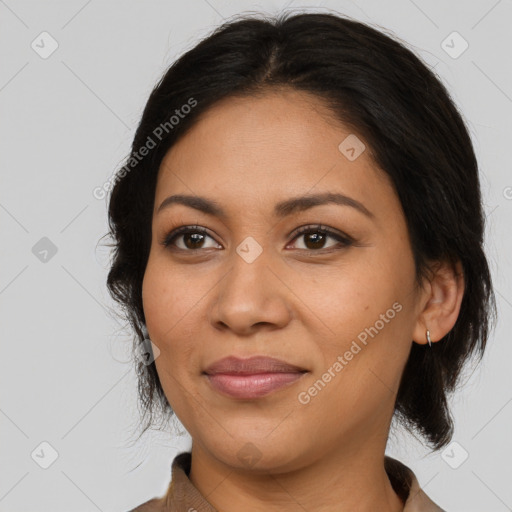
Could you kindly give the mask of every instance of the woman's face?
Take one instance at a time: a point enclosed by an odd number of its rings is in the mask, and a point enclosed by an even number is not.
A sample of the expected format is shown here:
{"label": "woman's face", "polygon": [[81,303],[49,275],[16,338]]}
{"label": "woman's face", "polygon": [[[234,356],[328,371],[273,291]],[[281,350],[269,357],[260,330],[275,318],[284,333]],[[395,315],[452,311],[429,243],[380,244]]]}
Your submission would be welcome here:
{"label": "woman's face", "polygon": [[[169,151],[161,165],[156,189],[151,249],[143,284],[143,302],[149,337],[161,351],[155,362],[165,394],[176,414],[202,451],[233,467],[246,468],[250,457],[260,468],[278,470],[296,468],[337,452],[385,445],[395,397],[419,319],[422,298],[414,286],[414,263],[402,208],[388,177],[371,162],[368,148],[362,151],[350,130],[330,118],[317,98],[295,91],[273,92],[258,98],[230,98],[217,104]],[[205,371],[213,363],[227,356],[242,358],[265,356],[277,358],[306,371],[271,393],[256,387],[255,395],[232,396],[216,389]],[[221,214],[172,201],[160,210],[163,200],[176,194],[215,203]],[[351,201],[306,203],[276,207],[291,200],[328,194],[348,196]],[[161,243],[170,232],[182,226],[190,226],[190,232],[172,237],[167,248]],[[301,227],[309,227],[306,233],[296,234]]]}

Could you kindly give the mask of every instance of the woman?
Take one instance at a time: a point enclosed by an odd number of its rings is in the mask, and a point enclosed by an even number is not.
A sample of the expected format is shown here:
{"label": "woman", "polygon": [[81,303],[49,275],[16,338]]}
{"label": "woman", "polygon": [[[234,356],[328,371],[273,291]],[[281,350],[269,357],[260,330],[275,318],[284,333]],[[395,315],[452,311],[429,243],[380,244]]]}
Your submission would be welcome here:
{"label": "woman", "polygon": [[192,437],[192,452],[179,454],[173,461],[171,484],[165,496],[147,501],[134,511],[275,510],[405,512],[442,510],[420,488],[412,470],[384,454],[393,415],[410,430],[418,432],[435,451],[449,443],[454,429],[447,400],[468,357],[483,354],[495,309],[491,279],[483,247],[484,221],[476,160],[466,126],[441,82],[409,49],[385,34],[353,20],[329,14],[301,14],[274,19],[244,18],[226,23],[175,62],[150,95],[125,166],[119,172],[110,196],[109,223],[116,247],[107,285],[114,298],[124,306],[146,358],[139,362],[139,393],[150,426],[154,411],[164,412],[164,422],[175,413]]}

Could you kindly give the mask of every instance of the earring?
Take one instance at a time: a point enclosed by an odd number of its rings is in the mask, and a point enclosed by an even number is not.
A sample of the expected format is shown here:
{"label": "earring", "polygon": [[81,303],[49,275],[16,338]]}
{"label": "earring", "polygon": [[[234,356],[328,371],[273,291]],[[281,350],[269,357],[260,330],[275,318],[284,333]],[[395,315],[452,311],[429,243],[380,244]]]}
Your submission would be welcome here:
{"label": "earring", "polygon": [[430,333],[428,329],[426,331],[426,336],[428,343],[429,347],[433,346],[432,345],[431,342]]}

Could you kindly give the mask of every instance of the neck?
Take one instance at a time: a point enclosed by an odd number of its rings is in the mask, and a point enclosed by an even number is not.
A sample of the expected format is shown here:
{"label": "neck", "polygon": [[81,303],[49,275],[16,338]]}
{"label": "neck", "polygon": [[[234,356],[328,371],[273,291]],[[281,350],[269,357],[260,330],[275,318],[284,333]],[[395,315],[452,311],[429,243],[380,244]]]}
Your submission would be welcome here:
{"label": "neck", "polygon": [[243,510],[262,512],[307,510],[309,512],[337,512],[357,510],[361,512],[402,512],[404,505],[393,489],[384,467],[385,443],[367,439],[357,444],[353,442],[336,451],[332,450],[315,458],[310,457],[306,465],[297,464],[297,469],[280,472],[248,470],[230,466],[217,459],[199,445],[193,442],[190,479],[207,500],[218,510],[229,512]]}

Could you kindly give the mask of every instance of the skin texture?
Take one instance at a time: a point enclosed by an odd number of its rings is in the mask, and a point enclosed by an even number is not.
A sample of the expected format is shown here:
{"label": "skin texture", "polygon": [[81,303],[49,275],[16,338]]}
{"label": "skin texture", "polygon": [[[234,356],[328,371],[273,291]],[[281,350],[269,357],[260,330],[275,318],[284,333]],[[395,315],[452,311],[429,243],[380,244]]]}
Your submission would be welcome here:
{"label": "skin texture", "polygon": [[[440,265],[433,279],[421,288],[415,286],[413,257],[402,207],[388,177],[372,162],[369,147],[352,162],[337,147],[352,132],[334,119],[318,98],[302,92],[284,89],[249,98],[228,98],[216,104],[166,155],[160,168],[155,197],[151,249],[143,284],[143,301],[149,336],[161,352],[155,362],[168,402],[193,439],[190,479],[218,510],[289,511],[303,508],[309,511],[400,511],[404,506],[393,490],[384,469],[384,454],[398,385],[413,341],[426,345],[425,329],[428,325],[433,343],[440,339],[455,325],[465,284],[448,265]],[[215,392],[202,372],[215,361],[229,355],[244,357],[267,354],[309,370],[298,382],[255,400],[236,400]],[[372,219],[350,206],[326,204],[280,218],[273,216],[274,204],[292,197],[325,192],[340,192],[362,202],[373,215]],[[348,350],[361,332],[374,325],[396,302],[402,307],[360,350],[306,405],[298,400],[299,393],[308,390]],[[213,198],[226,212],[226,217],[212,216],[178,203],[156,212],[164,199],[175,193]],[[183,226],[202,226],[209,231],[199,244],[188,235],[180,235],[166,248],[161,242],[173,229]],[[236,252],[237,247],[250,235],[263,250],[250,264]],[[355,240],[345,247],[329,235],[322,244],[314,239],[318,223]],[[295,236],[296,228],[311,225],[311,233]],[[254,457],[251,463],[239,456],[247,451]]]}

